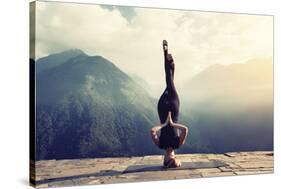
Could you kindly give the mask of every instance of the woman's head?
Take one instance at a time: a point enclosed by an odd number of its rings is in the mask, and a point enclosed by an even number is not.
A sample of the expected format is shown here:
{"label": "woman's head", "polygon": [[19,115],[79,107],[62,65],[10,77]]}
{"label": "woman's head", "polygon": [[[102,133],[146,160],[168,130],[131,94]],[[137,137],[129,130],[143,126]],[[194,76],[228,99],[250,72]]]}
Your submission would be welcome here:
{"label": "woman's head", "polygon": [[166,148],[165,152],[166,150],[166,154],[170,154],[174,153],[174,149],[171,147],[167,147],[169,148]]}
{"label": "woman's head", "polygon": [[166,149],[170,148],[174,149],[178,148],[179,144],[179,138],[178,133],[174,127],[169,125],[162,127],[160,131],[159,144],[160,142],[159,147],[162,149]]}

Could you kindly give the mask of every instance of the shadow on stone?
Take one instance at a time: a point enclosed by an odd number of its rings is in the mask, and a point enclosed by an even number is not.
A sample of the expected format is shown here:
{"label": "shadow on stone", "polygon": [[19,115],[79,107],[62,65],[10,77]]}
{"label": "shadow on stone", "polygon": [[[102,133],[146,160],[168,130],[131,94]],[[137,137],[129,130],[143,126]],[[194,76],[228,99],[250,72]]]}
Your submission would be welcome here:
{"label": "shadow on stone", "polygon": [[113,170],[102,170],[102,171],[95,173],[84,174],[72,176],[62,177],[55,178],[42,180],[36,181],[36,185],[44,184],[52,182],[63,181],[67,180],[83,178],[88,177],[94,177],[109,176],[113,176],[117,175],[122,174],[122,172]]}
{"label": "shadow on stone", "polygon": [[46,184],[48,183],[68,180],[77,179],[88,177],[95,177],[110,176],[114,176],[129,173],[141,172],[154,171],[178,170],[192,169],[209,168],[215,168],[227,166],[228,165],[223,162],[219,161],[213,161],[209,162],[182,162],[182,163],[181,167],[175,168],[165,168],[161,165],[157,164],[147,165],[135,165],[127,167],[127,169],[123,171],[109,170],[103,170],[99,172],[94,173],[84,174],[72,176],[60,177],[36,181],[36,185]]}
{"label": "shadow on stone", "polygon": [[182,164],[180,167],[176,168],[165,168],[161,165],[157,164],[153,165],[137,165],[129,166],[124,172],[123,170],[124,175],[126,173],[143,172],[152,171],[156,171],[175,170],[180,170],[191,169],[210,168],[214,168],[223,167],[227,166],[227,164],[223,162],[219,161],[213,161],[209,162],[182,162]]}

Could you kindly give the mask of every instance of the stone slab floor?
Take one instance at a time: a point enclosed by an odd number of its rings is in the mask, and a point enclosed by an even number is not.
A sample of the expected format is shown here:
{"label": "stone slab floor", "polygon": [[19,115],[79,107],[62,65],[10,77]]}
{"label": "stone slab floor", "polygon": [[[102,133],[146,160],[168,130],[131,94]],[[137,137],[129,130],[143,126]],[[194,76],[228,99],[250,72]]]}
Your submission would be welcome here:
{"label": "stone slab floor", "polygon": [[35,180],[37,188],[65,186],[81,185],[104,184],[148,181],[161,180],[181,179],[211,177],[240,175],[257,174],[273,173],[274,155],[272,151],[257,151],[253,152],[234,152],[222,154],[178,154],[176,157],[184,162],[209,162],[217,160],[225,163],[225,166],[216,168],[199,168],[183,170],[169,170],[127,173],[123,173],[127,168],[128,166],[137,165],[148,165],[162,164],[163,160],[163,156],[158,155],[152,156],[117,158],[104,158],[86,159],[64,160],[47,160],[31,162],[31,166],[36,167],[36,171],[32,173],[32,178]]}

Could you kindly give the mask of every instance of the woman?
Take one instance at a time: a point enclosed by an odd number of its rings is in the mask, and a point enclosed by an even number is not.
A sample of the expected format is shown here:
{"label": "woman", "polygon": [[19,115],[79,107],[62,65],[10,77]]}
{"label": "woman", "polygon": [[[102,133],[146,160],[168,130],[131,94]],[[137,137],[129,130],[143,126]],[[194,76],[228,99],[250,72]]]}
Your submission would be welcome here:
{"label": "woman", "polygon": [[[178,123],[179,107],[179,100],[174,83],[174,77],[175,65],[171,54],[168,54],[168,45],[166,40],[163,40],[164,60],[164,64],[166,79],[166,88],[160,98],[158,102],[158,113],[160,120],[161,124],[160,126],[156,126],[151,129],[151,135],[154,143],[161,149],[165,149],[164,162],[164,166],[168,168],[173,167],[177,167],[181,166],[181,162],[175,158],[175,154],[174,149],[178,148],[184,144],[188,131],[187,127],[183,125]],[[158,137],[157,132],[160,131],[160,137]],[[177,132],[180,131],[180,134]]]}

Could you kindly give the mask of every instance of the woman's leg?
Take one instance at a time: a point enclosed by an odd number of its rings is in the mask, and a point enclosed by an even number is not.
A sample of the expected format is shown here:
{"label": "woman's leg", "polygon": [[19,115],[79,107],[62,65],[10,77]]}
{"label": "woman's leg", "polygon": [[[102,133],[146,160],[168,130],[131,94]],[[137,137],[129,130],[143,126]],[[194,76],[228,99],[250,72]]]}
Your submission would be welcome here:
{"label": "woman's leg", "polygon": [[167,89],[169,93],[174,94],[172,93],[176,93],[176,89],[174,83],[174,74],[175,66],[172,55],[170,54],[169,53],[165,59],[165,68],[166,84],[166,89]]}
{"label": "woman's leg", "polygon": [[161,123],[164,123],[168,115],[168,111],[172,112],[172,118],[174,122],[177,122],[178,118],[179,110],[179,100],[174,83],[174,68],[175,68],[172,56],[168,53],[164,60],[165,70],[166,88],[160,98],[158,102],[158,112]]}
{"label": "woman's leg", "polygon": [[166,64],[165,62],[167,69],[165,69],[166,77],[166,87],[168,95],[167,94],[169,101],[169,111],[171,111],[172,115],[172,119],[175,123],[176,122],[178,121],[179,107],[180,104],[179,99],[174,82],[174,74],[175,66],[172,55],[168,54],[167,57],[167,61]]}
{"label": "woman's leg", "polygon": [[164,61],[165,76],[166,82],[166,88],[160,98],[158,102],[158,112],[161,124],[162,123],[164,123],[168,115],[169,110],[172,114],[172,118],[174,122],[177,122],[179,111],[179,100],[174,83],[174,74],[175,66],[172,55],[168,53],[168,44],[166,40],[163,40]]}
{"label": "woman's leg", "polygon": [[168,102],[169,104],[168,93],[166,88],[165,90],[161,96],[158,102],[158,114],[161,124],[165,123],[169,110],[169,106]]}

